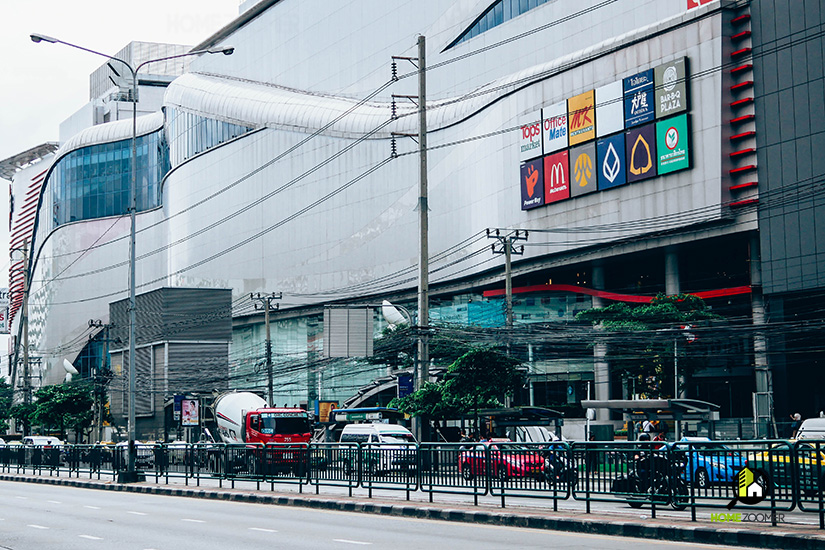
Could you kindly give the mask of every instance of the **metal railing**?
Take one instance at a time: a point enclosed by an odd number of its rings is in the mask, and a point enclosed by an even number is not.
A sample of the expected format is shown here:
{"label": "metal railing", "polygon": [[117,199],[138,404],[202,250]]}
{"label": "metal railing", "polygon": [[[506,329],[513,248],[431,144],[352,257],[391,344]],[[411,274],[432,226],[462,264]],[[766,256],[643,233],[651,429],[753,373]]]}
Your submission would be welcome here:
{"label": "metal railing", "polygon": [[[625,503],[632,507],[649,506],[654,517],[660,508],[689,509],[694,522],[697,509],[768,511],[773,525],[779,512],[799,511],[818,514],[820,528],[825,530],[825,442],[775,440],[733,441],[627,442],[558,442],[525,444],[508,442],[393,444],[324,443],[267,445],[189,444],[138,444],[136,467],[157,481],[183,478],[186,484],[208,478],[235,485],[236,481],[274,484],[312,485],[318,494],[322,486],[347,487],[350,497],[358,486],[372,496],[373,490],[405,491],[409,500],[411,492],[422,491],[432,503],[435,494],[472,495],[475,505],[483,495],[498,497],[503,508],[507,498],[550,499],[555,510],[563,500],[584,501],[589,514],[592,502]],[[0,472],[102,478],[117,475],[126,465],[126,447],[121,445],[69,445],[46,447],[0,444]]]}

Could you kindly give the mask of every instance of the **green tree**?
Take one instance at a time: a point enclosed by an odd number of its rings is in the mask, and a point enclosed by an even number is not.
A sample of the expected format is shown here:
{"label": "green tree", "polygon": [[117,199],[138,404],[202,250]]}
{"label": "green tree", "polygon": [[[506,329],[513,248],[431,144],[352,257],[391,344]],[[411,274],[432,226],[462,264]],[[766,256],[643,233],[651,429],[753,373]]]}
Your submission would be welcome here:
{"label": "green tree", "polygon": [[[609,343],[607,358],[614,372],[618,372],[623,380],[631,380],[636,392],[651,398],[674,396],[674,348],[676,340],[685,337],[679,331],[681,326],[690,325],[695,328],[721,317],[711,312],[701,298],[690,294],[668,295],[659,294],[649,304],[631,305],[624,303],[615,303],[603,308],[594,308],[578,313],[577,319],[590,322],[604,331]],[[687,376],[699,366],[695,360],[679,359],[680,374]]]}
{"label": "green tree", "polygon": [[487,408],[501,407],[505,398],[514,394],[517,388],[523,384],[524,374],[517,368],[520,362],[490,348],[479,348],[468,351],[455,360],[448,368],[445,378],[437,383],[429,382],[409,396],[392,400],[389,405],[411,415],[431,420],[450,418]]}
{"label": "green tree", "polygon": [[34,393],[37,400],[33,417],[35,421],[47,428],[58,429],[61,439],[65,439],[66,430],[72,428],[78,435],[91,426],[93,418],[93,397],[92,388],[88,381],[82,380],[69,383],[46,386],[39,389]]}
{"label": "green tree", "polygon": [[17,420],[24,425],[23,433],[29,434],[31,427],[34,423],[34,416],[36,405],[32,403],[27,404],[23,403],[19,403],[13,406],[12,406],[9,412],[9,417]]}
{"label": "green tree", "polygon": [[9,426],[8,420],[11,412],[13,399],[13,390],[10,384],[4,378],[0,377],[0,432],[4,433],[8,430]]}

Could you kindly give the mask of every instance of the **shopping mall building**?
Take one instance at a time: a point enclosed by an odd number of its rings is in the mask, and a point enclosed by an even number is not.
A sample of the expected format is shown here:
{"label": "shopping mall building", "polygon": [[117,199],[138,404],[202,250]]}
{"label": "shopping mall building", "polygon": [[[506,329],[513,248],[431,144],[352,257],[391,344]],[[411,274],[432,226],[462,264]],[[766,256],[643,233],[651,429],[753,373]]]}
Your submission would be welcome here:
{"label": "shopping mall building", "polygon": [[[507,331],[530,371],[523,402],[554,408],[635,393],[609,365],[609,346],[574,318],[579,311],[616,302],[645,303],[658,294],[699,294],[720,318],[675,346],[682,362],[700,359],[680,395],[719,404],[722,418],[785,418],[792,411],[811,417],[824,407],[821,338],[825,268],[824,200],[819,195],[825,162],[822,23],[819,4],[740,0],[430,0],[400,1],[248,0],[235,20],[192,49],[233,45],[235,54],[193,57],[186,65],[148,66],[140,82],[136,248],[138,414],[146,437],[156,430],[171,395],[235,388],[266,389],[264,316],[257,296],[272,295],[272,354],[275,403],[384,404],[397,385],[391,366],[355,359],[325,359],[324,306],[348,304],[371,307],[385,300],[416,310],[420,204],[428,209],[430,325],[495,338],[504,326],[505,257],[490,248],[520,231],[512,255],[513,327]],[[105,64],[93,77],[90,103],[63,125],[59,147],[44,145],[3,162],[4,174],[13,174],[11,317],[18,386],[25,304],[34,385],[62,382],[66,358],[87,376],[111,353],[113,414],[118,415],[127,324],[131,104],[111,86]],[[418,37],[425,36],[427,195],[423,202],[419,186]],[[119,55],[135,63],[181,51],[171,46],[133,43]],[[388,325],[377,308],[373,320],[376,336]],[[29,277],[24,279],[19,249],[26,245]]]}

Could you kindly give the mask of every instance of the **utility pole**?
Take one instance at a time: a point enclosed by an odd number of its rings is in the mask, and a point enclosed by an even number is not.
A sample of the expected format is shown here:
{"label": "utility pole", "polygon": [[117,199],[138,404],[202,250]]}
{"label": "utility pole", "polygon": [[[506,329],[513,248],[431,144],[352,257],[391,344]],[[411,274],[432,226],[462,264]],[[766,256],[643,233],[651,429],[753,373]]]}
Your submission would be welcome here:
{"label": "utility pole", "polygon": [[[419,215],[419,260],[417,306],[418,312],[417,340],[414,388],[417,392],[429,380],[429,354],[428,343],[429,315],[428,300],[429,290],[428,273],[429,269],[428,258],[428,191],[427,168],[427,132],[426,109],[426,44],[424,36],[418,36],[418,58],[393,56],[392,74],[395,81],[397,78],[395,60],[407,60],[418,68],[418,96],[393,95],[392,117],[396,118],[395,98],[405,98],[417,102],[419,127],[418,132],[419,160],[419,197],[417,207]],[[420,442],[428,435],[419,418],[415,417],[413,421],[413,433]],[[392,155],[395,156],[395,135],[414,136],[406,134],[393,134]]]}
{"label": "utility pole", "polygon": [[279,304],[275,304],[275,308],[272,308],[272,301],[282,299],[282,293],[265,295],[250,293],[250,300],[254,301],[255,310],[258,310],[258,303],[260,303],[265,313],[266,340],[265,345],[266,366],[267,378],[267,402],[270,407],[274,406],[273,395],[273,383],[272,360],[271,346],[270,317],[269,313],[271,309],[278,310]]}
{"label": "utility pole", "polygon": [[[93,376],[94,420],[94,433],[96,442],[102,441],[103,437],[102,431],[103,425],[103,413],[105,406],[106,386],[109,380],[109,373],[107,367],[110,341],[109,334],[110,324],[105,324],[100,320],[90,320],[88,324],[90,328],[102,328],[104,333],[102,340],[104,347],[101,359],[100,365]],[[90,341],[92,337],[90,334]]]}
{"label": "utility pole", "polygon": [[[418,390],[429,380],[429,372],[428,327],[429,323],[428,300],[429,289],[428,276],[428,203],[427,158],[426,88],[425,51],[425,36],[418,36],[418,72],[419,80],[418,85],[419,143],[420,164],[419,199],[418,203],[420,240],[419,251],[418,304],[419,335],[418,346],[418,359],[419,363],[418,378],[415,385]],[[419,424],[417,433],[420,442],[428,433],[428,428]]]}
{"label": "utility pole", "polygon": [[514,243],[520,240],[527,240],[528,236],[528,231],[524,230],[514,230],[505,235],[501,235],[501,229],[496,229],[493,233],[488,227],[487,232],[487,237],[498,241],[491,245],[491,251],[495,254],[505,254],[505,260],[506,325],[507,329],[512,328],[513,324],[512,289],[511,266],[511,255],[523,255],[524,251],[524,246],[516,247]]}

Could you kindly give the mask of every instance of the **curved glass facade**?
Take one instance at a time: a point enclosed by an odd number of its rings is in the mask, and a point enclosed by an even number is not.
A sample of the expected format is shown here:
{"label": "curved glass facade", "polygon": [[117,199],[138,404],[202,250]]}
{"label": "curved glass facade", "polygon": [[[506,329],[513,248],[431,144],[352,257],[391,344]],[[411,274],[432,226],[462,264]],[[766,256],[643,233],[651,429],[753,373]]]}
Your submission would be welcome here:
{"label": "curved glass facade", "polygon": [[446,48],[448,49],[458,44],[468,40],[482,33],[545,3],[551,0],[499,0],[491,5],[472,25],[453,42]]}
{"label": "curved glass facade", "polygon": [[[45,204],[51,208],[52,229],[68,222],[127,214],[130,203],[131,171],[131,139],[94,145],[75,150],[61,158],[55,165],[49,177]],[[168,154],[162,130],[137,138],[137,212],[160,206],[160,182],[169,170]]]}
{"label": "curved glass facade", "polygon": [[187,159],[222,143],[252,130],[253,128],[224,122],[194,114],[180,109],[166,108],[166,122],[171,162],[172,166],[177,166]]}

